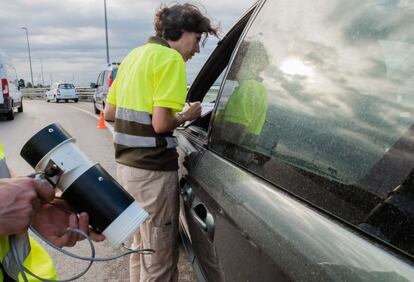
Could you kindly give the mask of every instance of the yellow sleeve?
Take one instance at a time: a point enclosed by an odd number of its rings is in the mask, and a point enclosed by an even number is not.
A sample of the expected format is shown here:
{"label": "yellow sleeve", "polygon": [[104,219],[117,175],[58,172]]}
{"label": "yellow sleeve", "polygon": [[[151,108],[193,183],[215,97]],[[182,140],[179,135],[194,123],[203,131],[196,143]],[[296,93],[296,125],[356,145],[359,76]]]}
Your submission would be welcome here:
{"label": "yellow sleeve", "polygon": [[115,79],[112,84],[109,90],[106,100],[106,102],[116,106],[117,99],[116,94],[117,83],[117,79]]}
{"label": "yellow sleeve", "polygon": [[176,59],[170,60],[158,67],[154,70],[155,90],[153,99],[154,107],[158,107],[169,108],[173,110],[173,112],[177,112],[181,111],[185,103],[186,95],[186,83],[187,85],[185,67],[184,61],[180,58],[181,59]]}

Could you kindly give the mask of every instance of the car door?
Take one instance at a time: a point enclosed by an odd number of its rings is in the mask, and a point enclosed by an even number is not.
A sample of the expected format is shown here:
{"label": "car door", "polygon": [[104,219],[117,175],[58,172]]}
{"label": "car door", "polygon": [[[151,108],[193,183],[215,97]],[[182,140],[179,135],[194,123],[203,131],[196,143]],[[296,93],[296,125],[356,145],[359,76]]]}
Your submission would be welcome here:
{"label": "car door", "polygon": [[58,85],[58,83],[53,83],[51,86],[50,90],[46,91],[47,100],[50,100],[55,99],[56,92]]}
{"label": "car door", "polygon": [[[240,231],[238,227],[233,225],[232,220],[223,214],[223,210],[206,191],[208,187],[200,183],[197,175],[200,168],[197,164],[198,160],[206,153],[207,133],[212,111],[218,92],[218,87],[223,77],[232,53],[238,40],[254,11],[254,6],[241,19],[218,45],[189,90],[189,97],[192,102],[203,97],[203,114],[202,118],[188,125],[186,129],[178,130],[179,147],[181,164],[180,175],[180,183],[182,198],[182,213],[180,217],[182,227],[186,235],[187,247],[195,254],[194,265],[200,276],[208,281],[249,281],[254,277],[260,281],[271,281],[284,277],[283,273],[279,272],[277,268],[268,257],[264,254]],[[230,260],[223,258],[222,247],[216,247],[223,243],[227,244],[230,237],[235,248],[245,255],[236,259],[232,253],[228,253]],[[226,274],[223,270],[222,260],[226,265]],[[191,239],[191,247],[187,244]]]}
{"label": "car door", "polygon": [[[180,217],[193,263],[207,281],[411,281],[414,276],[413,214],[412,179],[414,163],[411,114],[413,84],[403,78],[413,72],[411,60],[394,61],[411,53],[414,11],[405,5],[389,5],[382,1],[357,2],[325,1],[305,3],[301,1],[265,1],[242,35],[225,73],[213,111],[177,131],[180,154],[180,183],[183,201],[183,213]],[[210,58],[190,89],[189,98],[193,101],[205,96],[223,69],[213,62],[227,62],[218,51]],[[389,33],[374,33],[380,21]],[[383,23],[384,12],[394,20]]]}

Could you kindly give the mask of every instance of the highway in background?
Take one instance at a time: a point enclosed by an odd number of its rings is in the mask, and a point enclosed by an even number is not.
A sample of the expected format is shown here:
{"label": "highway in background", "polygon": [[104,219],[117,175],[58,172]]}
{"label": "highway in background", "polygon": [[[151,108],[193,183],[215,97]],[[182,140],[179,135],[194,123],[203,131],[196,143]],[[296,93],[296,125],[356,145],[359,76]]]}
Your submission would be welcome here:
{"label": "highway in background", "polygon": [[[15,113],[15,120],[10,121],[0,118],[0,140],[5,145],[6,153],[6,159],[12,171],[15,176],[22,176],[30,174],[33,170],[20,156],[20,151],[24,144],[39,130],[52,123],[59,123],[76,139],[76,143],[83,152],[94,162],[100,163],[111,175],[115,177],[116,171],[112,141],[111,125],[108,129],[97,129],[98,116],[93,114],[93,108],[92,103],[81,102],[77,103],[48,103],[43,100],[24,100],[24,113]],[[129,281],[128,264],[128,256],[114,261],[94,264],[89,272],[78,281]],[[47,248],[57,264],[58,272],[62,280],[82,271],[88,263],[69,258],[52,249]],[[180,273],[179,281],[195,281],[187,257],[181,248],[179,265]],[[105,243],[98,243],[97,248],[97,256],[110,256],[121,252],[121,249],[114,250]],[[67,250],[86,256],[90,254],[89,247],[84,240],[75,247]]]}

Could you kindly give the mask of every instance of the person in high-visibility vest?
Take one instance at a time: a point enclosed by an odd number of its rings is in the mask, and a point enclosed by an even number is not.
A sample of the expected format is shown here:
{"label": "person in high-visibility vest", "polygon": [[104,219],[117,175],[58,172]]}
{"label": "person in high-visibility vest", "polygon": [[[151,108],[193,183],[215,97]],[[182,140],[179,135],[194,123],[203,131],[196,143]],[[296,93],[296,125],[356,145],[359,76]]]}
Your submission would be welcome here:
{"label": "person in high-visibility vest", "polygon": [[230,84],[229,80],[233,80],[236,86],[228,99],[224,107],[218,110],[216,118],[216,128],[219,129],[216,133],[219,140],[218,144],[227,156],[236,159],[246,166],[255,158],[254,152],[258,138],[262,131],[266,117],[268,104],[267,97],[267,89],[263,84],[260,75],[269,62],[269,58],[266,49],[260,41],[249,41],[245,40],[241,44],[239,48],[238,54],[232,66],[226,83]]}
{"label": "person in high-visibility vest", "polygon": [[[262,81],[260,74],[264,68],[268,65],[269,59],[266,51],[263,45],[260,41],[245,41],[241,44],[239,53],[232,67],[229,77],[234,76],[238,84],[229,98],[221,118],[223,123],[233,123],[232,131],[239,127],[242,133],[231,141],[243,145],[249,146],[254,144],[256,139],[260,134],[264,124],[267,111],[267,90]],[[229,135],[227,129],[224,135]]]}
{"label": "person in high-visibility vest", "polygon": [[177,281],[178,277],[177,263],[178,259],[178,215],[179,209],[177,140],[173,135],[174,129],[185,122],[200,117],[201,107],[199,102],[190,104],[188,109],[182,112],[185,102],[187,81],[185,67],[185,63],[200,51],[200,41],[210,35],[217,35],[217,28],[212,26],[210,21],[197,6],[186,3],[160,7],[156,13],[154,22],[155,36],[150,37],[147,43],[131,51],[122,62],[109,92],[105,109],[105,119],[115,119],[115,128],[114,141],[118,180],[150,214],[150,218],[142,225],[134,237],[134,246],[154,249],[155,253],[150,256],[131,255],[130,264],[130,281]]}
{"label": "person in high-visibility vest", "polygon": [[[4,147],[0,142],[0,266],[0,281],[40,281],[29,274],[25,274],[25,278],[16,256],[23,260],[23,266],[38,276],[51,280],[57,280],[57,273],[52,260],[45,250],[32,238],[27,235],[28,225],[32,225],[47,239],[58,246],[73,246],[78,241],[82,239],[77,233],[65,232],[67,227],[81,228],[84,232],[89,232],[88,214],[82,214],[78,217],[73,214],[69,214],[55,205],[61,205],[67,207],[62,200],[54,199],[54,189],[47,181],[25,177],[17,178],[10,178],[10,173],[6,163]],[[90,232],[91,238],[96,241],[104,240],[103,236]],[[12,252],[10,243],[12,239],[15,243],[16,250]],[[47,204],[53,200],[53,205]]]}

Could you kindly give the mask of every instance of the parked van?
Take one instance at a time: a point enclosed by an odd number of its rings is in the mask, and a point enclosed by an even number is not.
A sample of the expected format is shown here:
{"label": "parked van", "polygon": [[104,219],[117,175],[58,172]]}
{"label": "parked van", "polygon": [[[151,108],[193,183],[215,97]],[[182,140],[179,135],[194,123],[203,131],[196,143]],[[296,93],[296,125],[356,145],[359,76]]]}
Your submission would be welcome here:
{"label": "parked van", "polygon": [[[339,1],[267,0],[258,2],[229,32],[219,43],[197,76],[188,92],[188,101],[211,102],[210,112],[176,130],[179,148],[181,203],[180,224],[182,237],[199,281],[414,281],[414,5],[412,1]],[[211,91],[217,84],[221,84],[218,93]]]}
{"label": "parked van", "polygon": [[94,83],[91,84],[91,88],[96,88],[94,95],[94,99],[93,104],[95,113],[98,114],[104,109],[108,92],[110,87],[115,79],[120,63],[113,62],[110,66],[108,66],[106,70],[102,71],[98,76],[96,84]]}
{"label": "parked van", "polygon": [[16,70],[12,61],[5,53],[0,50],[0,72],[1,88],[2,90],[0,94],[0,114],[6,116],[7,120],[13,120],[15,109],[19,112],[23,112],[23,107],[22,94],[20,90],[20,86],[18,84],[18,79]]}

